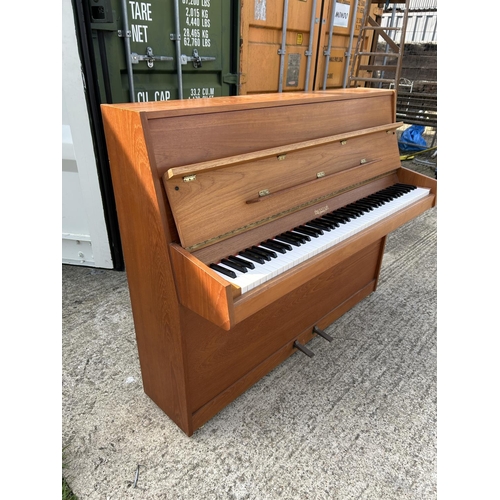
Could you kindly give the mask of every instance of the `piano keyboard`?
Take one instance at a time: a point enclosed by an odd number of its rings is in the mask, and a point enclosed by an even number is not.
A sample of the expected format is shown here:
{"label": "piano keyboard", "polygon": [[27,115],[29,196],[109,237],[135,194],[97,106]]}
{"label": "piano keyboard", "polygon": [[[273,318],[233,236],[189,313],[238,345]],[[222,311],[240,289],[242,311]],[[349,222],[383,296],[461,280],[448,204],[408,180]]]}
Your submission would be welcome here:
{"label": "piano keyboard", "polygon": [[242,294],[307,260],[428,195],[430,190],[404,184],[396,184],[315,219],[261,243],[220,261],[209,265],[215,271],[228,281],[240,287]]}

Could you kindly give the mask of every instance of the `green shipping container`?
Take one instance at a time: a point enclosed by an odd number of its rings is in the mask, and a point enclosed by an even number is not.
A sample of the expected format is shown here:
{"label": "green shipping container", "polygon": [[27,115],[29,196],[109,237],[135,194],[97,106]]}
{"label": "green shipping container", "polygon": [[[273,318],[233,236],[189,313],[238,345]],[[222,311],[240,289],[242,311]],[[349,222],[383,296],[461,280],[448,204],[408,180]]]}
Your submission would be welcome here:
{"label": "green shipping container", "polygon": [[[123,270],[124,266],[118,222],[100,109],[101,104],[218,97],[238,94],[240,0],[63,0],[63,4],[71,3],[87,108],[108,239],[114,269]],[[190,147],[193,138],[186,137],[186,148]]]}
{"label": "green shipping container", "polygon": [[239,2],[231,0],[152,0],[148,1],[122,0],[86,0],[95,66],[100,103],[141,102],[234,95],[238,93],[237,76],[239,45]]}

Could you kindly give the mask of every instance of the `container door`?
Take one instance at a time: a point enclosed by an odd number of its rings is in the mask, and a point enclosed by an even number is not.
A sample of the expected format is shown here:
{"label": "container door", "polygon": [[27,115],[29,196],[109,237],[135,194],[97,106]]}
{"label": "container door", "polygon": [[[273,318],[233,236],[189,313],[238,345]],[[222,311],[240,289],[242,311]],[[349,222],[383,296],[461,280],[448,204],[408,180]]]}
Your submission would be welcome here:
{"label": "container door", "polygon": [[238,16],[239,9],[234,2],[219,0],[152,0],[146,1],[124,0],[88,0],[93,47],[99,83],[100,101],[104,103],[157,101],[186,98],[199,98],[232,95],[237,93],[236,73],[238,52],[237,39],[233,16]]}
{"label": "container door", "polygon": [[240,93],[245,94],[288,91],[312,90],[319,31],[318,26],[321,21],[322,0],[280,0],[272,2],[265,0],[254,0],[242,3],[240,32],[242,49],[240,57]]}
{"label": "container door", "polygon": [[108,233],[92,137],[92,124],[89,116],[81,70],[82,66],[74,22],[75,16],[71,0],[63,0],[62,5],[62,156],[62,175],[61,179],[62,199],[62,263],[74,265],[105,268],[114,268],[118,260],[113,254]]}
{"label": "container door", "polygon": [[[350,58],[345,55],[354,53],[366,1],[361,0],[278,0],[273,2],[266,0],[251,0],[242,4],[240,32],[241,40],[240,69],[240,94],[316,90],[342,87],[349,67]],[[368,47],[371,41],[367,38],[364,45]]]}
{"label": "container door", "polygon": [[[321,47],[318,53],[314,90],[341,88],[347,85],[347,80],[362,22],[366,0],[325,0],[323,14],[325,21],[321,25],[320,41]],[[362,51],[369,51],[373,37],[370,31],[363,39]],[[375,3],[372,7],[372,13],[380,10]]]}

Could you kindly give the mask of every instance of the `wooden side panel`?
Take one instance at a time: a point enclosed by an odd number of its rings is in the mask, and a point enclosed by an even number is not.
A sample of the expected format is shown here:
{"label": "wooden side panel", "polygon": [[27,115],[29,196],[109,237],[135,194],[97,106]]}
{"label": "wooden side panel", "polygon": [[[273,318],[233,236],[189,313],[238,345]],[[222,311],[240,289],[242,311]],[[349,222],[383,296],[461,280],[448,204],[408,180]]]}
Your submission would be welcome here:
{"label": "wooden side panel", "polygon": [[418,185],[420,187],[430,188],[432,196],[434,194],[434,201],[432,206],[437,206],[437,180],[423,175],[411,170],[401,167],[398,171],[398,177],[400,182],[414,185]]}
{"label": "wooden side panel", "polygon": [[187,434],[193,432],[186,385],[185,351],[176,292],[167,242],[171,238],[160,180],[152,174],[151,165],[146,148],[143,126],[140,115],[104,105],[102,110],[107,144],[130,294],[144,389],[151,398]]}
{"label": "wooden side panel", "polygon": [[229,330],[234,321],[233,288],[216,273],[203,264],[177,244],[171,244],[170,248],[179,299],[182,304],[206,319],[225,330]]}

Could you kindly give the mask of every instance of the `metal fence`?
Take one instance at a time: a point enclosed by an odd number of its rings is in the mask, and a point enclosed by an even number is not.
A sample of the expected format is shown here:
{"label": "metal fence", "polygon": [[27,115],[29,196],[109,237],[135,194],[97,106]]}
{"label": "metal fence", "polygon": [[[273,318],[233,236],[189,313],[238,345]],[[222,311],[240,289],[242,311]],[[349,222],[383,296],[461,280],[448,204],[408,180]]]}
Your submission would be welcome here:
{"label": "metal fence", "polygon": [[[397,104],[397,119],[409,124],[417,124],[437,128],[437,0],[414,0],[410,2],[405,37],[405,47],[402,64]],[[382,17],[381,25],[388,27],[402,27],[404,13],[401,9],[402,4],[389,4]],[[393,40],[399,44],[401,39],[401,32],[391,31]]]}
{"label": "metal fence", "polygon": [[[410,12],[419,11],[437,11],[437,0],[410,0],[409,10]],[[401,4],[387,4],[386,10],[392,10],[393,7],[399,10],[404,10],[405,5]],[[380,2],[381,4],[384,2]]]}
{"label": "metal fence", "polygon": [[437,0],[413,0],[411,1],[410,2],[409,11],[437,11]]}

